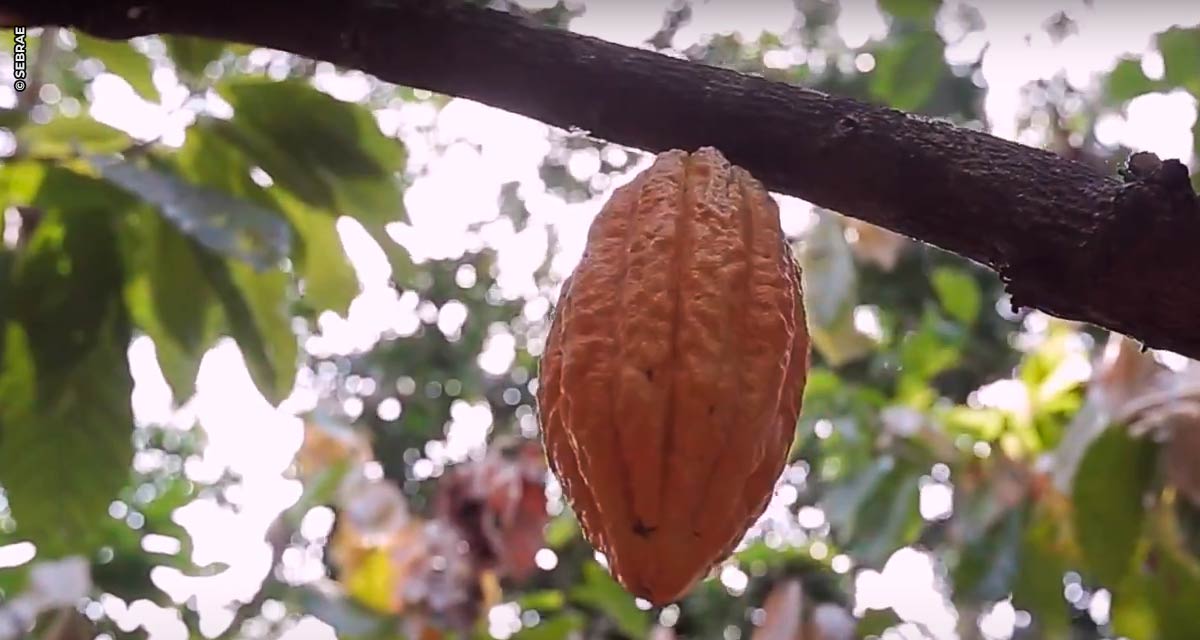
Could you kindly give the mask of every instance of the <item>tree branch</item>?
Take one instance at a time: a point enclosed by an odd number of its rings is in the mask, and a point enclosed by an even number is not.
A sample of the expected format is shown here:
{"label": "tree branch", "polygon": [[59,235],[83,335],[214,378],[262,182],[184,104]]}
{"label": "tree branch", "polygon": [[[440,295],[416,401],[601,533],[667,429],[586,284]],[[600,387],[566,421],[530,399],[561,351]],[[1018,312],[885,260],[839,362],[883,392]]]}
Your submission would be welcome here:
{"label": "tree branch", "polygon": [[1124,182],[1050,153],[949,124],[541,26],[518,17],[453,0],[262,0],[249,10],[234,4],[192,0],[0,0],[0,16],[28,26],[68,26],[113,39],[166,32],[257,44],[357,68],[390,82],[471,99],[564,128],[577,127],[609,141],[652,151],[713,145],[762,180],[768,188],[881,226],[970,258],[1000,273],[1016,303],[1116,330],[1152,345],[1200,359],[1200,253],[1192,246],[1200,236],[1200,208],[1183,164],[1142,155]]}

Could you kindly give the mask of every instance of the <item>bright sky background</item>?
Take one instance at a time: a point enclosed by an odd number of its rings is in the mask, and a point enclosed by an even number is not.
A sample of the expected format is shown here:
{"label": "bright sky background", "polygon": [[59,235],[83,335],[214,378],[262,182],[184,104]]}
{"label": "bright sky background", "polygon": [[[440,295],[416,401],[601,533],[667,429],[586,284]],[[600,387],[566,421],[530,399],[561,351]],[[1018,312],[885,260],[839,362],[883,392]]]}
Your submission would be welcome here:
{"label": "bright sky background", "polygon": [[[603,199],[570,206],[545,193],[536,168],[549,148],[544,124],[468,101],[456,99],[440,112],[421,104],[378,113],[384,132],[399,134],[408,145],[412,161],[430,168],[404,195],[412,224],[394,226],[392,235],[420,259],[457,257],[479,241],[464,234],[469,224],[485,222],[483,239],[499,250],[500,286],[510,296],[537,296],[532,274],[545,250],[548,226],[556,231],[563,246],[553,268],[560,278],[570,272],[582,251],[585,232]],[[204,613],[205,633],[221,632],[230,619],[222,607],[230,598],[249,599],[271,566],[264,531],[275,516],[299,497],[300,484],[283,476],[301,440],[301,424],[295,414],[312,406],[315,396],[302,379],[294,395],[279,408],[272,408],[255,390],[235,345],[226,341],[205,356],[194,400],[177,413],[172,411],[170,392],[155,364],[153,344],[142,338],[128,350],[136,380],[133,403],[138,423],[190,424],[197,417],[210,441],[201,459],[189,461],[186,472],[195,479],[215,478],[226,468],[245,478],[235,496],[244,508],[237,514],[203,500],[180,510],[177,520],[194,534],[196,563],[224,562],[232,568],[217,577],[192,579],[162,567],[153,579],[177,602],[194,596]],[[1059,8],[1077,9],[1084,3],[978,3],[988,28],[947,51],[952,61],[971,58],[988,42],[983,72],[989,87],[986,108],[995,134],[1016,139],[1022,85],[1065,69],[1072,84],[1085,88],[1123,53],[1148,54],[1152,35],[1174,24],[1195,24],[1195,9],[1186,2],[1140,2],[1135,12],[1125,0],[1106,0],[1075,14],[1081,33],[1056,46],[1038,27]],[[398,295],[387,286],[387,262],[355,222],[338,223],[364,289],[345,318],[326,313],[321,322],[322,334],[306,345],[315,352],[348,352],[368,348],[385,329],[409,335],[430,312],[442,328],[452,330],[464,320],[460,309],[422,309],[413,294]],[[865,571],[856,578],[861,608],[895,606],[899,614],[945,638],[954,638],[955,619],[937,589],[936,567],[925,554],[908,548],[895,554],[882,572]],[[1185,92],[1140,96],[1129,105],[1127,117],[1107,117],[1097,129],[1102,143],[1121,143],[1165,157],[1190,159],[1196,102]],[[92,116],[137,135],[178,144],[192,116],[180,108],[186,95],[168,68],[154,73],[163,104],[147,104],[120,78],[106,74],[95,81]],[[746,2],[713,0],[696,4],[692,22],[679,32],[676,45],[684,48],[705,34],[735,30],[752,39],[765,27],[777,32],[788,27],[794,16],[792,0]],[[614,3],[592,0],[586,15],[572,24],[575,31],[635,46],[657,28],[668,2]],[[101,603],[106,613],[127,626],[142,622],[153,640],[186,638],[186,631],[173,612],[142,602],[132,606],[110,597]],[[457,410],[448,437],[451,460],[483,445],[491,419],[484,406]],[[887,30],[872,0],[847,0],[838,27],[849,44],[857,45]],[[532,217],[526,230],[519,233],[495,210],[500,184],[518,180]],[[317,85],[341,99],[362,98],[369,86],[360,73],[341,77],[318,73]],[[490,341],[479,363],[489,370],[504,371],[513,356],[513,341],[502,336]],[[779,196],[785,230],[798,233],[810,223],[810,206],[793,198]],[[1003,602],[984,621],[988,638],[1007,638],[1020,615]],[[935,483],[922,494],[922,512],[932,516],[949,508],[949,490]],[[465,141],[438,157],[414,127],[436,122],[437,141]],[[308,619],[283,637],[304,640],[334,636],[323,623]],[[781,490],[765,517],[796,522],[785,509],[797,496]],[[572,160],[570,170],[584,180],[596,172],[599,159],[582,154]],[[31,551],[26,544],[0,549],[0,567],[24,562]],[[821,526],[824,517],[818,509],[805,508],[797,524],[808,529]],[[1143,66],[1151,77],[1162,73],[1161,59],[1151,53]],[[735,569],[719,577],[733,589],[746,579]],[[15,94],[0,86],[0,103],[12,104]],[[907,626],[899,637],[922,637]],[[553,5],[553,1],[523,2],[530,7]]]}

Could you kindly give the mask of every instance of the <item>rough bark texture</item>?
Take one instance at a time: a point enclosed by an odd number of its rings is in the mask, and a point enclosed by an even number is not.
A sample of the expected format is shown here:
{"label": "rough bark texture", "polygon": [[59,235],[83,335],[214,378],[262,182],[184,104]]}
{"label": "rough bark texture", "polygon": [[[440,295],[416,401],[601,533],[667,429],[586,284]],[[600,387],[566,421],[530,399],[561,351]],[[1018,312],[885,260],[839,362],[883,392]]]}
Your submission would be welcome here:
{"label": "rough bark texture", "polygon": [[155,33],[187,34],[258,44],[357,68],[396,83],[475,100],[565,128],[577,127],[606,140],[655,152],[712,145],[775,191],[792,195],[957,253],[996,270],[1007,284],[1015,303],[1116,330],[1156,347],[1200,358],[1200,287],[1193,286],[1200,269],[1200,252],[1192,248],[1200,234],[1200,206],[1181,163],[1146,157],[1124,181],[1047,152],[936,121],[548,28],[510,15],[451,0],[264,0],[252,6],[196,0],[0,0],[0,24],[72,26],[99,36],[122,38]]}
{"label": "rough bark texture", "polygon": [[608,558],[614,577],[631,592],[659,606],[675,600],[728,555],[766,508],[793,441],[808,369],[809,345],[799,274],[780,226],[778,207],[759,182],[709,147],[695,152],[667,151],[631,183],[617,189],[592,224],[583,256],[558,301],[540,371],[538,404],[546,452],[589,541]]}

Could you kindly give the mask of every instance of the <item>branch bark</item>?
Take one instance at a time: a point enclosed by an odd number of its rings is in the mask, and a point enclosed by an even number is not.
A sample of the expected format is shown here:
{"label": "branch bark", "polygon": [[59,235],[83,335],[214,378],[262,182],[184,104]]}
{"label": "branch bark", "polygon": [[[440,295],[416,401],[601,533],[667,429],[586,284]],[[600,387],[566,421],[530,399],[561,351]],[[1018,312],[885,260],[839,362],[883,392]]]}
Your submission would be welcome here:
{"label": "branch bark", "polygon": [[235,4],[195,0],[0,0],[0,19],[27,26],[68,26],[111,39],[163,33],[202,36],[275,48],[361,70],[390,82],[471,99],[564,128],[578,127],[601,139],[652,151],[713,145],[776,191],[882,226],[977,261],[999,273],[1016,303],[1121,332],[1150,345],[1200,359],[1200,252],[1193,247],[1200,235],[1200,205],[1181,162],[1140,155],[1124,181],[1041,150],[925,118],[541,26],[521,18],[456,0],[262,0],[250,11]]}

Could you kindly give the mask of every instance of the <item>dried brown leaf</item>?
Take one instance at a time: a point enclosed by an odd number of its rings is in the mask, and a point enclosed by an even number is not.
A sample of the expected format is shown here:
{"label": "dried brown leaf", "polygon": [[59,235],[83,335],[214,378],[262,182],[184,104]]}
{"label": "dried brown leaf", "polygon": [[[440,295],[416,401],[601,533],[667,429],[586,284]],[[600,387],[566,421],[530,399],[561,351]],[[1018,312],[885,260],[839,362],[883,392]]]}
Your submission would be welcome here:
{"label": "dried brown leaf", "polygon": [[406,570],[397,584],[398,594],[406,606],[417,607],[429,614],[433,620],[443,626],[462,631],[470,629],[478,618],[482,609],[484,595],[480,586],[479,570],[470,553],[470,546],[454,527],[445,522],[434,520],[423,526],[423,544],[414,544],[407,548],[397,546],[396,559]]}
{"label": "dried brown leaf", "polygon": [[1089,396],[1097,394],[1097,400],[1101,400],[1113,410],[1119,407],[1146,389],[1165,368],[1155,360],[1150,352],[1143,352],[1136,342],[1117,334],[1111,334],[1109,339],[1096,366],[1096,370],[1089,388]]}
{"label": "dried brown leaf", "polygon": [[1093,374],[1087,389],[1084,405],[1069,425],[1055,453],[1054,484],[1061,491],[1068,491],[1083,454],[1094,439],[1115,422],[1128,422],[1128,414],[1148,393],[1152,393],[1174,374],[1157,362],[1150,353],[1143,352],[1136,342],[1117,334],[1110,334],[1108,341],[1093,366]]}
{"label": "dried brown leaf", "polygon": [[441,480],[435,509],[438,516],[453,524],[469,543],[476,562],[483,568],[494,568],[507,578],[524,579],[535,569],[534,556],[543,543],[543,530],[548,518],[544,491],[545,465],[540,447],[535,443],[527,442],[508,451],[494,450],[482,460],[455,468]]}
{"label": "dried brown leaf", "polygon": [[907,238],[884,228],[853,218],[844,218],[850,248],[855,257],[862,262],[875,264],[885,271],[891,271],[897,263],[901,254],[909,242]]}
{"label": "dried brown leaf", "polygon": [[1165,473],[1169,482],[1195,506],[1200,507],[1200,467],[1197,463],[1200,458],[1200,415],[1192,415],[1190,419],[1180,416],[1175,419],[1170,430],[1168,445],[1163,448]]}
{"label": "dried brown leaf", "polygon": [[315,418],[306,421],[304,427],[304,439],[296,458],[297,470],[301,478],[311,478],[336,464],[346,461],[360,464],[371,459],[373,455],[369,440],[363,432],[344,425],[337,424],[330,421]]}

